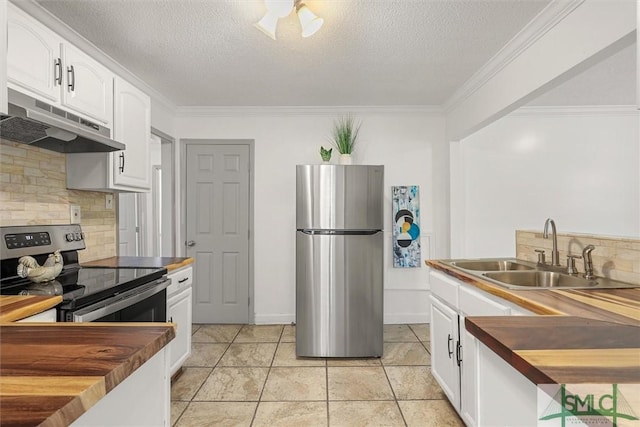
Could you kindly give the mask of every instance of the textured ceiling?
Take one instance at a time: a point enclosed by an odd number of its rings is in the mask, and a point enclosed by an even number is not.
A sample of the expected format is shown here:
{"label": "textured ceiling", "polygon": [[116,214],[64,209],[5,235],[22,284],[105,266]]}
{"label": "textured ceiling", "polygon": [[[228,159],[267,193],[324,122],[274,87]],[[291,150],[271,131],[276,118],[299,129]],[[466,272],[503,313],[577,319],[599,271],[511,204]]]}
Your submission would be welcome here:
{"label": "textured ceiling", "polygon": [[262,0],[36,0],[44,7],[178,106],[339,106],[440,105],[528,22],[548,4],[550,0],[307,0],[308,6],[326,21],[321,30],[310,38],[302,38],[295,14],[280,20],[276,42],[252,27],[266,11]]}
{"label": "textured ceiling", "polygon": [[[346,106],[441,105],[469,78],[548,4],[549,0],[306,0],[307,5],[326,21],[321,30],[310,38],[302,38],[295,14],[280,20],[276,42],[253,27],[265,11],[263,0],[35,0],[40,4],[147,83],[177,106]],[[635,104],[635,47],[629,47],[533,101],[531,105]]]}

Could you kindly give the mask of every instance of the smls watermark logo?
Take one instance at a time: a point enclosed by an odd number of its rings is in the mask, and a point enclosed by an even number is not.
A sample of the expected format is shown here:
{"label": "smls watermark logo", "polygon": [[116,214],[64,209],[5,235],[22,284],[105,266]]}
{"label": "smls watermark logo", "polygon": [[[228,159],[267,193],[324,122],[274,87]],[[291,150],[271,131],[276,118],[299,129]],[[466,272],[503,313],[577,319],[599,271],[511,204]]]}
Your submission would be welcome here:
{"label": "smls watermark logo", "polygon": [[640,384],[571,384],[546,384],[538,386],[538,427],[599,426],[624,427],[629,426],[640,427],[640,420],[636,412],[640,409],[638,399],[640,388]]}

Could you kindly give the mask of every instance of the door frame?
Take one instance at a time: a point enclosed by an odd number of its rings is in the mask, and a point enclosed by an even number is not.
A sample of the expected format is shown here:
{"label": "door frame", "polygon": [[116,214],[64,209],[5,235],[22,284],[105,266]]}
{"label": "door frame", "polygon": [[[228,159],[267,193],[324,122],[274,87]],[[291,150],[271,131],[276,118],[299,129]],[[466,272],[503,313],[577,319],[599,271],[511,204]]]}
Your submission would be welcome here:
{"label": "door frame", "polygon": [[185,256],[186,252],[186,196],[187,170],[186,166],[187,158],[187,147],[190,145],[246,145],[249,149],[249,165],[248,169],[249,199],[248,226],[249,230],[248,243],[248,289],[249,299],[248,320],[250,324],[255,324],[254,273],[254,171],[254,152],[255,140],[251,139],[195,139],[185,138],[180,140],[180,218],[178,218],[180,226],[180,242],[176,241],[176,245],[180,247],[179,256]]}

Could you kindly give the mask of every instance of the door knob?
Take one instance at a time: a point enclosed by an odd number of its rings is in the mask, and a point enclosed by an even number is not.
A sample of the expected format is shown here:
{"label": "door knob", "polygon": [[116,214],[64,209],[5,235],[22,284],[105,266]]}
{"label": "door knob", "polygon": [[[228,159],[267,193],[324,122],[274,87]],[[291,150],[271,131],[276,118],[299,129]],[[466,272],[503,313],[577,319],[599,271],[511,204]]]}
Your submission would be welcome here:
{"label": "door knob", "polygon": [[196,242],[192,240],[190,240],[186,242],[187,247],[191,247],[195,246]]}

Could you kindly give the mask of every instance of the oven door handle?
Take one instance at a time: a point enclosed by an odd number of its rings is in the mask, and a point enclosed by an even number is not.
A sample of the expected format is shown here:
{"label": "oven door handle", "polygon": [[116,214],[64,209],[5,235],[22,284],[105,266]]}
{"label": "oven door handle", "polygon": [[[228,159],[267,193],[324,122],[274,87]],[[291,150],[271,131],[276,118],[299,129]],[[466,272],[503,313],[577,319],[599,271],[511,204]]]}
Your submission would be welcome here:
{"label": "oven door handle", "polygon": [[85,308],[73,313],[73,322],[90,322],[118,311],[133,305],[156,294],[166,288],[172,282],[168,279],[162,278],[148,285],[144,285],[122,294],[118,295]]}

